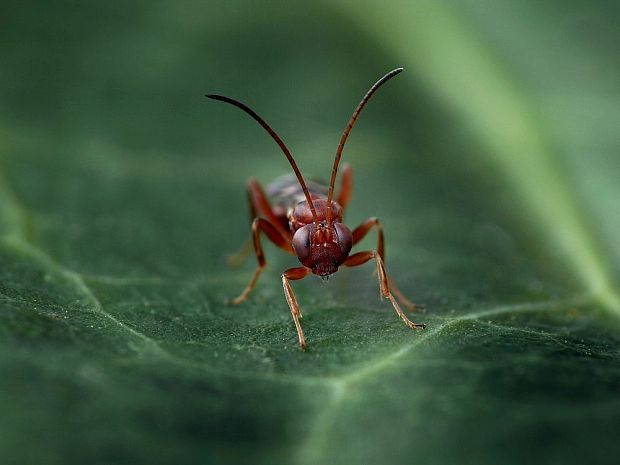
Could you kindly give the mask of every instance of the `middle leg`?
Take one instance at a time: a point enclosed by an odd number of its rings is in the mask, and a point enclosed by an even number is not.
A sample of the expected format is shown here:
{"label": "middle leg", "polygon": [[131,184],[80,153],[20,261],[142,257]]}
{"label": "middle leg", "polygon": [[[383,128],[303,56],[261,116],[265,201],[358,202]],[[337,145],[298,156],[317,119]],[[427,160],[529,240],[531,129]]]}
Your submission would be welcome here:
{"label": "middle leg", "polygon": [[266,262],[260,239],[260,234],[261,230],[274,244],[290,253],[294,253],[290,241],[280,233],[276,227],[268,221],[262,218],[254,218],[252,225],[252,235],[257,262],[257,267],[253,276],[244,290],[239,296],[232,300],[232,304],[239,304],[246,300],[249,295],[254,288],[256,283],[266,264]]}
{"label": "middle leg", "polygon": [[[272,207],[261,185],[253,178],[249,178],[247,185],[247,190],[250,219],[251,223],[256,217],[264,217],[268,221],[279,231],[282,236],[290,238],[290,232],[282,226],[281,222]],[[229,266],[236,267],[240,266],[250,254],[252,247],[252,237],[249,237],[241,247],[239,251],[228,256],[227,259]]]}
{"label": "middle leg", "polygon": [[[363,239],[374,226],[377,230],[377,247],[376,249],[384,264],[385,262],[385,243],[382,225],[377,217],[371,217],[354,229],[352,233],[353,241],[352,239],[353,246]],[[410,310],[420,309],[424,309],[423,305],[413,303],[403,295],[391,278],[388,278],[391,291],[399,299],[402,304]]]}
{"label": "middle leg", "polygon": [[338,193],[337,201],[343,209],[343,212],[347,207],[352,194],[352,185],[353,183],[351,166],[347,163],[345,163],[342,168],[342,175],[341,177],[339,195]]}
{"label": "middle leg", "polygon": [[382,259],[378,252],[373,250],[371,251],[358,252],[348,257],[343,264],[344,265],[350,267],[359,266],[374,258],[376,261],[376,269],[380,286],[380,292],[381,296],[389,299],[394,309],[398,315],[404,322],[407,326],[413,329],[420,328],[425,328],[426,324],[417,324],[409,320],[400,307],[390,290],[390,281],[386,272],[384,264]]}

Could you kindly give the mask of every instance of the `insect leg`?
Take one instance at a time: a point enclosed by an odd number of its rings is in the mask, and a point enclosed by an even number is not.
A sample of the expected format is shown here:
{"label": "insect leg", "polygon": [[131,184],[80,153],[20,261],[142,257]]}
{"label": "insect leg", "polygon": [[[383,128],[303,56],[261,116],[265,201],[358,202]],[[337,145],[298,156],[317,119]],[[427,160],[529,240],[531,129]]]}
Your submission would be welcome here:
{"label": "insect leg", "polygon": [[385,254],[384,237],[382,225],[376,217],[372,217],[366,220],[352,231],[352,244],[354,245],[361,241],[368,233],[373,227],[377,227],[377,251],[381,258],[385,261]]}
{"label": "insect leg", "polygon": [[288,238],[282,236],[278,229],[268,221],[262,218],[255,218],[252,223],[253,243],[258,264],[254,274],[249,283],[242,293],[231,302],[234,304],[238,304],[246,300],[248,296],[254,288],[257,281],[266,264],[266,263],[260,239],[260,232],[265,233],[270,240],[279,247],[290,253],[294,253],[291,244]]}
{"label": "insect leg", "polygon": [[254,213],[254,217],[261,216],[268,220],[280,233],[283,237],[292,238],[290,231],[282,225],[280,220],[274,212],[272,207],[262,187],[254,178],[250,178],[248,182],[248,190],[252,212]]}
{"label": "insect leg", "polygon": [[[290,233],[282,228],[280,222],[274,213],[266,195],[260,184],[253,178],[249,178],[247,185],[248,203],[251,222],[259,216],[264,217],[278,229],[283,236],[289,237]],[[237,252],[228,256],[227,261],[230,266],[237,267],[241,265],[250,254],[252,247],[252,237],[248,238]]]}
{"label": "insect leg", "polygon": [[306,350],[306,344],[302,329],[299,320],[301,314],[299,306],[290,284],[288,280],[298,280],[302,279],[312,271],[308,268],[304,267],[296,267],[286,270],[282,275],[282,280],[285,296],[291,312],[297,330],[300,347],[302,350]]}
{"label": "insect leg", "polygon": [[403,312],[394,297],[390,291],[390,281],[387,275],[383,261],[381,257],[377,251],[366,251],[356,253],[348,257],[343,264],[344,265],[350,267],[359,266],[374,258],[376,261],[376,268],[379,280],[381,296],[389,299],[398,315],[404,322],[408,326],[413,329],[420,328],[418,327],[425,328],[426,324],[417,324],[409,320]]}
{"label": "insect leg", "polygon": [[[385,262],[385,243],[382,225],[376,217],[371,217],[365,221],[352,231],[353,245],[354,245],[361,241],[374,226],[377,230],[377,251],[383,262]],[[403,295],[391,278],[388,277],[390,288],[395,296],[399,299],[402,304],[410,310],[419,309],[424,309],[423,305],[413,303]]]}
{"label": "insect leg", "polygon": [[343,164],[339,193],[337,201],[340,205],[345,211],[348,204],[352,194],[352,188],[353,182],[351,165],[347,164]]}
{"label": "insect leg", "polygon": [[248,237],[244,242],[241,247],[237,252],[230,254],[226,257],[226,261],[229,266],[235,268],[241,266],[245,261],[249,255],[252,249],[252,238]]}

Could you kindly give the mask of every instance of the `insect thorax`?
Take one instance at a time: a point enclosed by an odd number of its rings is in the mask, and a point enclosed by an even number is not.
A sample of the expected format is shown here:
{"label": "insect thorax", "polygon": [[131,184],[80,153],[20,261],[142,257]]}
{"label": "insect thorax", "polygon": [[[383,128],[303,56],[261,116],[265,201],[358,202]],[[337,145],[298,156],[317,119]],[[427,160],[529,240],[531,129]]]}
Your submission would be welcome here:
{"label": "insect thorax", "polygon": [[[281,207],[288,213],[300,202],[306,199],[299,182],[293,173],[288,173],[279,177],[267,186],[267,193],[272,201],[273,205]],[[306,184],[308,189],[313,198],[326,198],[328,193],[328,188],[322,181],[314,179],[307,179]]]}

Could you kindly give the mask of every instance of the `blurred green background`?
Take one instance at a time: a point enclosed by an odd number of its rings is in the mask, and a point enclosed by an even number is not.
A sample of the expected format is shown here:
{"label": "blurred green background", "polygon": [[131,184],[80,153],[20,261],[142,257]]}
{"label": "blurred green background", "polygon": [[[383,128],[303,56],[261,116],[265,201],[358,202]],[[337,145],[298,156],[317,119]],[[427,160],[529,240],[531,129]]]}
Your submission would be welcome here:
{"label": "blurred green background", "polygon": [[[75,2],[4,2],[0,7],[0,458],[2,464],[377,464],[616,463],[620,453],[620,351],[620,208],[620,134],[620,7],[612,1],[362,1],[354,2]],[[406,70],[380,90],[367,107],[345,148],[344,159],[353,165],[356,186],[346,221],[352,228],[370,215],[380,217],[386,230],[388,269],[406,294],[429,309],[412,319],[428,323],[426,331],[410,332],[378,296],[378,286],[369,266],[340,272],[326,285],[314,278],[293,284],[303,310],[308,353],[300,353],[278,276],[297,261],[267,245],[268,267],[250,301],[234,309],[224,302],[243,288],[254,267],[253,258],[238,270],[226,267],[225,260],[249,235],[244,181],[252,175],[265,185],[290,167],[264,131],[239,110],[203,98],[205,92],[226,94],[250,105],[280,133],[305,174],[328,178],[339,136],[361,96],[381,75],[400,65]],[[361,246],[374,247],[373,234]]]}

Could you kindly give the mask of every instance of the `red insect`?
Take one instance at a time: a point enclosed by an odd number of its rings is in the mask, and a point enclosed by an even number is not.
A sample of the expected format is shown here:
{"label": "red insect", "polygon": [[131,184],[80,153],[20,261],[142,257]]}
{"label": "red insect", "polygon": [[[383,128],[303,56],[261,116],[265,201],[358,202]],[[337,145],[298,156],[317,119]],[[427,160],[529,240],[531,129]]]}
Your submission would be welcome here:
{"label": "red insect", "polygon": [[[328,188],[316,182],[306,182],[302,176],[295,161],[284,143],[271,127],[258,115],[244,104],[228,97],[210,94],[206,97],[231,104],[246,112],[264,128],[280,147],[291,164],[296,178],[289,175],[281,178],[268,187],[267,191],[275,204],[271,205],[268,197],[255,179],[249,179],[248,190],[252,221],[252,237],[258,265],[254,274],[246,288],[232,303],[239,304],[248,298],[266,264],[260,237],[261,231],[276,245],[290,254],[296,255],[303,266],[288,269],[282,275],[283,289],[297,330],[300,347],[305,351],[306,343],[299,320],[302,315],[289,281],[302,279],[312,272],[325,280],[342,265],[349,267],[359,266],[375,258],[381,296],[389,299],[399,317],[412,329],[425,328],[425,324],[416,324],[409,320],[394,297],[395,294],[402,304],[411,310],[422,307],[411,302],[403,296],[386,273],[383,229],[378,219],[372,216],[352,231],[343,223],[343,214],[351,196],[352,186],[352,171],[348,165],[344,165],[339,194],[334,201],[334,187],[339,164],[345,143],[361,111],[374,93],[387,81],[401,72],[404,68],[398,68],[388,73],[376,82],[365,95],[355,110],[343,133],[337,150]],[[350,255],[351,248],[363,238],[374,226],[377,230],[378,240],[376,250],[362,251]]]}

